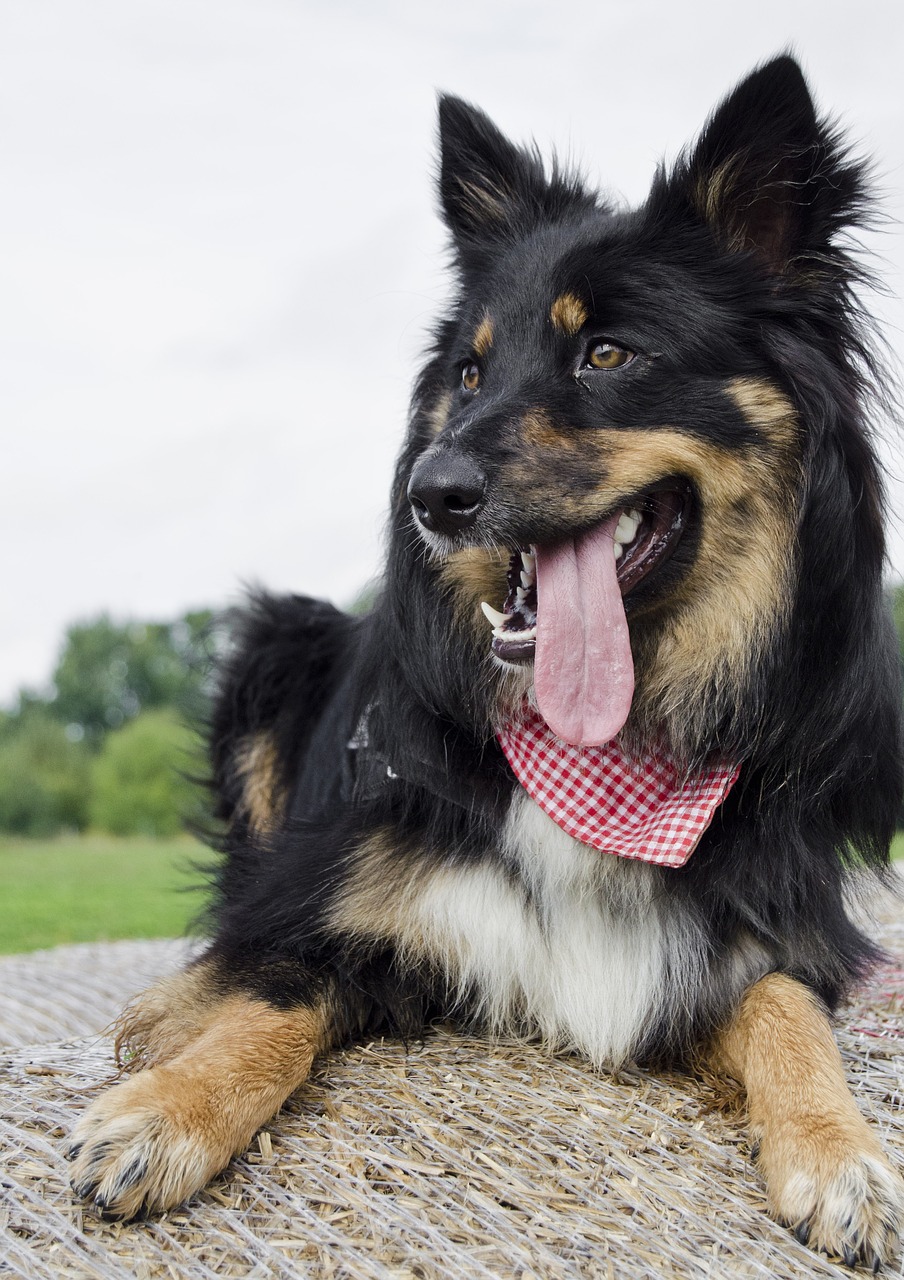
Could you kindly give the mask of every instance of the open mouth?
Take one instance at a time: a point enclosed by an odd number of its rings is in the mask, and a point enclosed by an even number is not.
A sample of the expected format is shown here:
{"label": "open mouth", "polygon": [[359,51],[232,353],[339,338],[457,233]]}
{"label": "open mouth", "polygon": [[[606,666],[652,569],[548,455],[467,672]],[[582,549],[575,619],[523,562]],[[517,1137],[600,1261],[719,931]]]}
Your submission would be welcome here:
{"label": "open mouth", "polygon": [[[612,527],[611,542],[607,539],[599,554],[613,554],[618,589],[623,598],[669,559],[685,530],[691,503],[689,487],[677,488],[658,488],[647,491],[613,514],[605,523]],[[531,662],[535,657],[538,624],[537,549],[532,546],[513,550],[507,575],[507,594],[501,612],[485,601],[481,607],[492,628],[492,652],[505,662],[516,664]]]}

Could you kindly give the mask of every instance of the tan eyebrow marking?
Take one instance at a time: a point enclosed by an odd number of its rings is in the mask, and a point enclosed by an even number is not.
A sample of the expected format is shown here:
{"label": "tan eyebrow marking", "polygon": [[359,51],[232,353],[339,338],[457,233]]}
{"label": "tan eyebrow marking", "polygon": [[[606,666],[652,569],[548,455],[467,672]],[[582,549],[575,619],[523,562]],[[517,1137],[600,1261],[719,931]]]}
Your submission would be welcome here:
{"label": "tan eyebrow marking", "polygon": [[572,293],[564,293],[555,299],[550,310],[550,318],[554,326],[559,330],[569,336],[577,334],[589,318],[589,314],[583,302]]}
{"label": "tan eyebrow marking", "polygon": [[493,324],[489,314],[485,313],[474,335],[473,346],[474,353],[479,357],[484,358],[493,344],[494,336]]}

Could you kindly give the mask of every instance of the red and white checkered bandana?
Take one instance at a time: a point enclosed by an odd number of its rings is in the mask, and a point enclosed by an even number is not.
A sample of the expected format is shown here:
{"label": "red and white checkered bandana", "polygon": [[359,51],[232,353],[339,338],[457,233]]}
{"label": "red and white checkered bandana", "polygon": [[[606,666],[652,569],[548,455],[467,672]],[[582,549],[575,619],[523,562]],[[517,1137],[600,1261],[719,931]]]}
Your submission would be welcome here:
{"label": "red and white checkered bandana", "polygon": [[616,738],[598,747],[575,747],[557,738],[537,712],[528,708],[522,721],[508,725],[496,735],[517,779],[539,806],[569,835],[603,852],[675,868],[685,864],[740,773],[740,766],[717,766],[679,782],[678,768],[668,756],[660,755],[634,760],[623,753]]}

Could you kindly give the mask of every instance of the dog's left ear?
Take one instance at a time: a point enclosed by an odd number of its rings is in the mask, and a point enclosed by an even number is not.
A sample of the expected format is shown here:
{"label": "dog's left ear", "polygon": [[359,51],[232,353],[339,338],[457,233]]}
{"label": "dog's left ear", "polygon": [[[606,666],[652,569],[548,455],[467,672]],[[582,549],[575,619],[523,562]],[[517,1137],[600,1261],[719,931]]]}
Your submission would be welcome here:
{"label": "dog's left ear", "polygon": [[858,221],[863,201],[863,169],[846,158],[832,129],[818,118],[800,66],[787,54],[763,65],[742,82],[713,113],[695,147],[658,189],[672,199],[679,193],[716,233],[727,249],[753,252],[771,272],[792,276],[818,269],[818,256],[830,247],[835,232]]}
{"label": "dog's left ear", "polygon": [[440,171],[439,192],[444,219],[451,232],[460,262],[467,267],[483,267],[500,247],[526,233],[543,221],[553,221],[570,211],[593,208],[595,201],[576,180],[566,177],[554,165],[548,178],[538,152],[515,146],[481,110],[452,95],[439,96]]}

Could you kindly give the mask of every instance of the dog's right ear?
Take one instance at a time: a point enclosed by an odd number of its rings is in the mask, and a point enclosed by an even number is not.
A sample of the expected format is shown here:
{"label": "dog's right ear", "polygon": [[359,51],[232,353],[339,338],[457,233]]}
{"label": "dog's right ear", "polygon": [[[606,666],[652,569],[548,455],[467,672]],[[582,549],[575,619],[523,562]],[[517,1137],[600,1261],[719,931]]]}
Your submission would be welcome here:
{"label": "dog's right ear", "polygon": [[483,112],[453,95],[441,95],[439,101],[440,162],[439,191],[444,219],[451,232],[461,263],[468,267],[484,266],[502,244],[511,242],[545,220],[561,217],[566,205],[593,206],[593,199],[575,182],[567,180],[554,167],[548,180],[538,152],[514,146]]}

